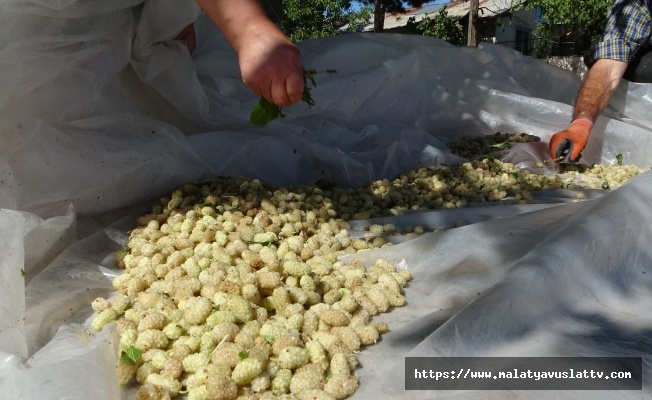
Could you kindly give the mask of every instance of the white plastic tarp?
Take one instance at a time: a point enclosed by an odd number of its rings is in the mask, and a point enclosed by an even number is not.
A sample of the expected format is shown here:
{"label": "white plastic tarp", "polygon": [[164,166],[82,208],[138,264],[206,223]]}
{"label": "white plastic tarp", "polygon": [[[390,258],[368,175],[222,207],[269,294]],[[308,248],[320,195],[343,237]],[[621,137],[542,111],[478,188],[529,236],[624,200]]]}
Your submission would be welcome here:
{"label": "white plastic tarp", "polygon": [[[132,399],[134,391],[118,388],[114,371],[116,335],[110,328],[98,334],[89,329],[92,299],[112,294],[111,280],[119,273],[111,255],[125,243],[126,233],[149,203],[184,183],[217,175],[246,176],[284,185],[307,184],[326,178],[351,187],[373,179],[390,178],[411,168],[461,161],[444,146],[449,140],[501,132],[524,132],[540,136],[543,142],[516,146],[504,158],[525,167],[548,158],[546,143],[552,133],[566,127],[580,82],[575,75],[497,45],[483,44],[477,48],[456,48],[434,38],[385,34],[353,34],[299,43],[306,66],[338,73],[317,75],[313,109],[301,104],[284,109],[287,116],[262,128],[249,123],[249,113],[258,99],[242,83],[235,54],[212,23],[191,2],[126,0],[106,2],[91,0],[42,1],[6,0],[0,4],[0,394],[0,399]],[[652,292],[651,207],[652,175],[647,172],[614,191],[587,191],[585,202],[571,203],[576,194],[566,190],[538,194],[536,204],[522,206],[509,204],[410,214],[391,220],[399,226],[420,224],[441,230],[391,247],[356,255],[369,263],[381,256],[411,270],[415,278],[406,291],[408,305],[376,318],[390,323],[390,332],[360,354],[360,387],[353,398],[463,398],[467,399],[540,398],[652,398],[652,390],[646,377],[643,391],[501,391],[404,391],[405,356],[644,356],[644,376],[649,376]],[[620,152],[626,162],[649,168],[652,146],[649,84],[622,84],[605,114],[597,122],[582,161],[612,163]],[[172,37],[195,18],[199,44],[193,56]],[[352,222],[354,234],[369,222]],[[454,228],[460,218],[469,225]]]}

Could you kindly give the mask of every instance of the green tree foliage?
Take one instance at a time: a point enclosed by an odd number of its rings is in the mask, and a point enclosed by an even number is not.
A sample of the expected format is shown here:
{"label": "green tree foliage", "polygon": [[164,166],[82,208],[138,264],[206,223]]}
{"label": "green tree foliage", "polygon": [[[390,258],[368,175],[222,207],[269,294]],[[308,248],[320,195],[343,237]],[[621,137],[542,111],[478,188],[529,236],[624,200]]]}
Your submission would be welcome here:
{"label": "green tree foliage", "polygon": [[394,0],[363,0],[364,4],[374,5],[377,3],[381,4],[385,12],[400,12],[405,11],[405,6],[406,4],[412,7],[420,7],[430,0],[414,0],[410,1]]}
{"label": "green tree foliage", "polygon": [[540,24],[536,31],[536,35],[543,38],[553,39],[553,48],[555,45],[554,41],[561,42],[571,40],[575,42],[575,52],[579,53],[587,50],[600,39],[604,31],[607,13],[614,0],[529,0],[519,7],[526,8],[541,7],[546,23]]}
{"label": "green tree foliage", "polygon": [[362,0],[362,3],[373,6],[374,18],[374,32],[383,32],[384,19],[386,13],[401,12],[405,11],[405,6],[406,4],[413,7],[420,7],[429,0],[408,0],[404,1],[400,0]]}
{"label": "green tree foliage", "polygon": [[366,8],[356,11],[351,8],[351,1],[341,0],[283,0],[283,7],[284,13],[281,28],[291,40],[297,42],[306,39],[334,36],[342,33],[341,28],[347,25],[352,31],[360,24],[365,23],[370,19],[371,9]]}
{"label": "green tree foliage", "polygon": [[433,18],[425,17],[414,25],[415,30],[420,34],[426,36],[431,36],[439,38],[457,46],[461,46],[465,44],[464,27],[456,20],[449,16],[445,6],[443,6]]}

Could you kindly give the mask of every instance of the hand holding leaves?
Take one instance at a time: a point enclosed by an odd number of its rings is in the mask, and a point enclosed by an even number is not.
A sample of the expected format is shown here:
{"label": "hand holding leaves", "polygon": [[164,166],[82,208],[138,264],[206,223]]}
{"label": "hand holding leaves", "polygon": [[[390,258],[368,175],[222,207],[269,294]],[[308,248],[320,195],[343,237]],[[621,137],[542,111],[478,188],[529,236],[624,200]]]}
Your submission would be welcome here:
{"label": "hand holding leaves", "polygon": [[[280,106],[271,103],[263,97],[261,97],[257,105],[252,110],[250,116],[250,121],[255,124],[260,126],[264,126],[275,119],[284,117]],[[305,85],[302,97],[302,101],[306,103],[310,107],[314,106],[314,101],[311,95],[311,87],[307,86],[309,81],[312,85],[312,87],[316,87],[316,82],[314,77],[318,72],[314,68],[304,69],[303,72],[303,77]],[[335,70],[326,70],[325,73],[335,73]]]}

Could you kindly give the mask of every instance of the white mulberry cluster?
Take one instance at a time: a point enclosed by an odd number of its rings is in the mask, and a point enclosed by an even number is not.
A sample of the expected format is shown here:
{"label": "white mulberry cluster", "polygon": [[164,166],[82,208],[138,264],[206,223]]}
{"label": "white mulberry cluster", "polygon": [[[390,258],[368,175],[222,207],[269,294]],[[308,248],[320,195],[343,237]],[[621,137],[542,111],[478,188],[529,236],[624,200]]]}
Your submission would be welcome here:
{"label": "white mulberry cluster", "polygon": [[[115,259],[124,272],[113,280],[114,297],[93,300],[92,307],[97,313],[91,327],[98,331],[115,320],[121,338],[117,349],[126,361],[118,363],[118,377],[123,385],[135,379],[141,384],[137,397],[165,399],[187,391],[189,400],[249,398],[343,399],[358,388],[356,352],[376,343],[389,328],[385,322],[372,322],[373,316],[406,305],[404,289],[412,278],[410,272],[380,259],[369,267],[354,260],[347,266],[339,257],[365,250],[390,246],[388,235],[416,236],[427,232],[423,226],[398,227],[392,224],[369,223],[362,235],[351,237],[349,220],[391,216],[415,210],[465,207],[470,202],[498,201],[510,196],[520,203],[532,200],[532,192],[550,187],[577,187],[578,179],[588,188],[616,187],[644,170],[633,166],[570,166],[557,175],[524,170],[490,157],[452,166],[429,167],[407,172],[392,180],[378,180],[358,188],[340,188],[329,185],[316,185],[292,190],[242,178],[221,178],[181,187],[153,206],[151,212],[139,218],[124,249],[116,253]],[[498,134],[481,141],[471,139],[450,145],[453,151],[468,157],[495,151],[509,141],[530,141],[538,139],[527,135]]]}
{"label": "white mulberry cluster", "polygon": [[[407,205],[432,189],[408,175],[394,182],[380,181],[359,189],[327,189],[312,187],[294,191],[270,187],[255,180],[221,178],[207,183],[183,186],[153,208],[151,213],[139,219],[140,226],[132,231],[127,247],[115,256],[124,272],[112,282],[118,293],[110,300],[99,298],[92,303],[98,314],[92,326],[98,330],[116,320],[121,338],[118,350],[123,353],[136,349],[143,354],[132,363],[118,362],[120,382],[125,385],[134,379],[140,383],[139,398],[168,398],[186,392],[190,400],[248,398],[342,399],[352,394],[358,387],[356,353],[377,342],[388,329],[387,323],[372,323],[373,316],[406,305],[404,289],[412,278],[410,273],[382,260],[368,267],[355,260],[349,266],[338,257],[369,249],[390,246],[381,236],[400,233],[393,224],[373,225],[367,230],[374,236],[367,239],[348,237],[348,218],[390,215],[415,206]],[[405,234],[422,234],[424,227],[406,227]]]}

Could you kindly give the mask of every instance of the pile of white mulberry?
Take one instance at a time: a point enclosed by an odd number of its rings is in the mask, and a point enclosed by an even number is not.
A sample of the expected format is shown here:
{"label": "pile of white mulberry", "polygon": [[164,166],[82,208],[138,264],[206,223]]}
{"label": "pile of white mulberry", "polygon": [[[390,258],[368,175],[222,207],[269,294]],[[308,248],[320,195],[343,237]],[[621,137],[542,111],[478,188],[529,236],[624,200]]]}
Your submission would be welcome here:
{"label": "pile of white mulberry", "polygon": [[495,201],[510,197],[522,203],[532,199],[531,191],[554,187],[615,187],[644,170],[633,166],[572,166],[565,176],[525,171],[491,157],[452,166],[430,167],[408,172],[392,180],[379,180],[357,188],[343,188],[327,183],[300,188],[283,188],[244,178],[222,178],[183,186],[153,206],[150,213],[140,218],[124,249],[115,256],[125,272],[112,282],[117,292],[111,299],[97,298],[92,307],[98,314],[91,325],[98,331],[115,320],[120,337],[118,371],[120,383],[139,382],[138,399],[164,399],[187,393],[188,399],[343,399],[358,389],[356,352],[376,342],[388,329],[387,323],[372,323],[373,316],[407,304],[403,289],[412,278],[409,271],[380,260],[367,268],[356,260],[346,265],[338,256],[390,245],[385,235],[425,233],[423,227],[410,227],[399,233],[395,226],[371,224],[366,228],[375,235],[366,238],[350,238],[348,221],[401,214],[410,210],[463,207],[469,202]]}
{"label": "pile of white mulberry", "polygon": [[[139,227],[132,231],[126,247],[117,257],[125,272],[112,282],[118,294],[109,300],[99,297],[92,305],[99,314],[93,321],[93,328],[100,331],[106,323],[116,321],[120,337],[118,371],[120,382],[125,385],[134,379],[140,383],[138,398],[170,398],[186,392],[190,400],[250,398],[342,399],[352,394],[358,387],[356,354],[362,347],[373,344],[389,329],[386,323],[371,323],[372,316],[406,304],[403,288],[411,278],[410,272],[380,260],[368,269],[357,260],[345,265],[337,256],[389,244],[380,236],[370,241],[348,237],[348,223],[338,215],[330,193],[317,187],[295,191],[267,186],[256,180],[219,178],[199,185],[186,185],[153,207],[152,213],[139,218]],[[341,195],[336,202],[341,205],[348,202]]]}
{"label": "pile of white mulberry", "polygon": [[474,159],[481,159],[510,147],[512,143],[518,143],[539,142],[540,138],[536,136],[525,133],[506,133],[496,132],[495,134],[483,136],[462,138],[461,140],[452,142],[447,145],[451,152],[465,158]]}

